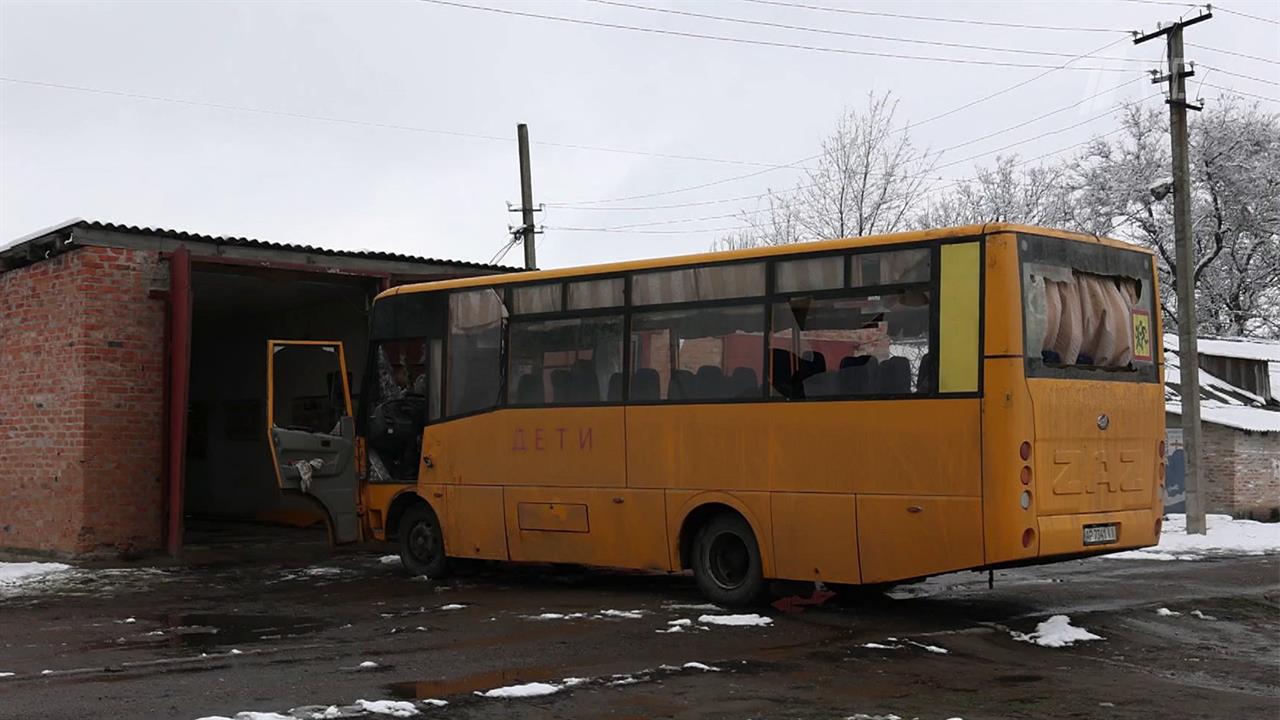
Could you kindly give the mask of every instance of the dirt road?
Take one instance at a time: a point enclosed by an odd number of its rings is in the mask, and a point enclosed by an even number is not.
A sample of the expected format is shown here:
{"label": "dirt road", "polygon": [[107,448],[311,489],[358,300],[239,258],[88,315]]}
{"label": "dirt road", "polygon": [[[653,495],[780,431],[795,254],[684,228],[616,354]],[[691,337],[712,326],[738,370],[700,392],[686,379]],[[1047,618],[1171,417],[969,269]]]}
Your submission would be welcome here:
{"label": "dirt road", "polygon": [[[232,563],[219,566],[77,571],[0,597],[0,671],[15,673],[0,680],[0,718],[196,718],[252,711],[283,713],[309,705],[347,717],[390,717],[352,708],[356,700],[408,700],[423,718],[831,718],[897,716],[904,718],[1268,718],[1280,716],[1280,559],[1275,556],[1182,562],[1095,559],[998,573],[991,591],[983,574],[949,575],[874,598],[846,598],[798,613],[761,610],[768,625],[716,625],[713,618],[730,612],[703,606],[690,578],[552,568],[484,568],[441,582],[412,580],[374,554],[354,552],[301,566]],[[1053,649],[1014,639],[1056,613],[1103,639]],[[509,699],[478,696],[476,692],[540,682],[559,690],[544,696]]]}

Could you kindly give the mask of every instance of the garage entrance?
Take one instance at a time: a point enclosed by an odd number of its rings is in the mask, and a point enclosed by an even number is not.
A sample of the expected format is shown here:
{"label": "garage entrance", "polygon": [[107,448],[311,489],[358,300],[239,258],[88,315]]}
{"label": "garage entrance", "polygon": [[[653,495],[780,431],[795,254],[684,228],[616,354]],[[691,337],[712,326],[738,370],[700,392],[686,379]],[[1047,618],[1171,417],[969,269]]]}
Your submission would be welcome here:
{"label": "garage entrance", "polygon": [[[267,364],[269,339],[342,341],[352,402],[358,402],[367,340],[367,307],[378,290],[378,282],[369,278],[238,267],[196,266],[191,275],[193,295],[189,393],[186,441],[185,526],[184,545],[190,547],[269,542],[326,543],[326,517],[313,497],[280,490],[267,437]],[[276,424],[316,429],[335,425],[342,412],[342,386],[335,354],[297,354],[284,376],[297,381],[276,387]]]}

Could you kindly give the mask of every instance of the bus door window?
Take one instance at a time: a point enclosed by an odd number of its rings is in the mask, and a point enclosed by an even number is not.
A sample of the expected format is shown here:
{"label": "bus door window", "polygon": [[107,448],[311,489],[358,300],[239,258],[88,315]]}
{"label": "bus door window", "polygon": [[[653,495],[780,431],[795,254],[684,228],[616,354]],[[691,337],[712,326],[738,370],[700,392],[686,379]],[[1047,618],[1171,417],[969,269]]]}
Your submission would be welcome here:
{"label": "bus door window", "polygon": [[[904,394],[930,392],[935,371],[930,352],[929,250],[921,249],[858,254],[849,258],[848,276],[851,287],[845,292],[828,289],[843,278],[832,266],[832,261],[843,263],[845,258],[822,258],[778,263],[775,283],[779,293],[814,291],[775,302],[772,307],[772,330],[770,339],[771,395],[791,399]],[[886,286],[883,293],[871,294],[876,286]]]}
{"label": "bus door window", "polygon": [[410,481],[416,479],[418,458],[421,453],[422,430],[425,422],[428,395],[433,394],[428,369],[425,338],[377,341],[374,345],[373,357],[375,365],[376,381],[371,400],[368,432],[370,476],[375,482]]}

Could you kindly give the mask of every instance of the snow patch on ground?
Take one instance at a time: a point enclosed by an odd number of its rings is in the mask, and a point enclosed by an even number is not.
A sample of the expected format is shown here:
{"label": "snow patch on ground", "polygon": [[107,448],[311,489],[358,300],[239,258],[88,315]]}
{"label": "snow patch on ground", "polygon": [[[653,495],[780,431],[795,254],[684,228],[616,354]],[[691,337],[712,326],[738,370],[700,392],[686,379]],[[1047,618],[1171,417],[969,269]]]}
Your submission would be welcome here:
{"label": "snow patch on ground", "polygon": [[293,715],[280,715],[279,712],[258,712],[255,710],[247,710],[228,717],[224,715],[211,715],[203,717],[197,717],[197,720],[298,720]]}
{"label": "snow patch on ground", "polygon": [[677,609],[702,611],[723,612],[724,608],[714,604],[708,603],[695,604],[685,603],[664,603],[663,607],[669,609]]}
{"label": "snow patch on ground", "polygon": [[373,669],[379,667],[379,663],[372,661],[364,661],[358,664],[358,668],[363,669]]}
{"label": "snow patch on ground", "polygon": [[1160,560],[1195,560],[1207,557],[1241,555],[1258,555],[1280,553],[1280,523],[1264,523],[1251,520],[1235,519],[1228,515],[1210,514],[1206,516],[1207,535],[1186,535],[1186,514],[1167,514],[1157,547],[1112,554],[1103,557],[1119,559]]}
{"label": "snow patch on ground", "polygon": [[741,614],[717,615],[703,614],[698,619],[699,623],[711,625],[738,626],[767,626],[773,623],[773,619],[756,614]]}
{"label": "snow patch on ground", "polygon": [[12,672],[0,672],[0,678],[11,677],[16,675],[16,673]]}
{"label": "snow patch on ground", "polygon": [[1180,612],[1174,611],[1164,607],[1162,607],[1156,610],[1156,615],[1167,617],[1179,616],[1182,614]]}
{"label": "snow patch on ground", "polygon": [[1035,632],[1027,634],[1012,631],[1011,635],[1015,640],[1032,643],[1045,647],[1058,648],[1071,645],[1076,642],[1105,639],[1082,628],[1071,625],[1069,615],[1056,615],[1038,624]]}
{"label": "snow patch on ground", "polygon": [[420,714],[418,710],[412,703],[405,701],[387,700],[369,701],[359,698],[354,704],[362,710],[377,714],[389,715],[395,717],[408,717]]}
{"label": "snow patch on ground", "polygon": [[863,643],[862,647],[866,648],[875,649],[899,649],[902,647],[899,645],[889,645],[878,643],[873,642]]}
{"label": "snow patch on ground", "polygon": [[380,564],[387,565],[400,564],[400,559],[399,555],[391,554],[385,555],[378,558]]}
{"label": "snow patch on ground", "polygon": [[483,697],[492,698],[513,699],[544,696],[560,692],[566,686],[540,682],[533,682],[518,685],[506,686],[497,688],[482,692],[477,691],[476,694]]}
{"label": "snow patch on ground", "polygon": [[41,577],[70,570],[71,566],[62,563],[50,562],[0,562],[0,588],[14,587]]}
{"label": "snow patch on ground", "polygon": [[599,611],[596,617],[605,617],[629,619],[641,619],[646,612],[643,610],[626,610],[607,609]]}
{"label": "snow patch on ground", "polygon": [[1218,619],[1214,616],[1208,615],[1197,609],[1190,611],[1191,615],[1202,620],[1208,620],[1212,621]]}
{"label": "snow patch on ground", "polygon": [[693,669],[700,670],[704,672],[719,672],[722,670],[717,667],[707,665],[703,663],[694,661],[696,662],[687,662],[681,667],[684,669]]}
{"label": "snow patch on ground", "polygon": [[438,609],[447,611],[464,609],[468,606],[464,604],[453,603],[440,606]]}

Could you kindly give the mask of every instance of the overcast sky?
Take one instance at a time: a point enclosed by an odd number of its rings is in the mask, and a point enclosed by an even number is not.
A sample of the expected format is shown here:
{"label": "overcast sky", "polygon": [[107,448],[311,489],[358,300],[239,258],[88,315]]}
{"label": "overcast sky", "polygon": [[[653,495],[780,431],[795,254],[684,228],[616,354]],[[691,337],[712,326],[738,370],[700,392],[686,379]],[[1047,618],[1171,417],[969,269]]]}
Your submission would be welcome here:
{"label": "overcast sky", "polygon": [[[429,2],[0,2],[0,243],[72,217],[341,248],[368,248],[487,262],[506,240],[506,226],[519,220],[504,204],[520,200],[514,126],[530,124],[536,202],[568,204],[654,194],[740,176],[812,156],[843,110],[863,106],[868,92],[893,91],[901,122],[916,122],[1044,73],[1046,68],[966,64],[795,49],[656,34],[481,11]],[[1127,70],[1057,70],[1028,85],[911,131],[917,143],[937,149],[970,140],[1091,96],[1157,65],[1164,42],[1135,46],[1121,34],[1078,29],[1149,30],[1184,11],[1173,2],[901,2],[779,1],[865,11],[1078,28],[1056,31],[830,12],[745,1],[620,0],[628,4],[917,40],[1081,54],[1120,42],[1075,66]],[[648,28],[859,51],[1056,66],[1068,57],[996,52],[760,27],[576,0],[455,0],[460,4]],[[1215,10],[1215,18],[1187,30],[1188,57],[1220,70],[1198,71],[1197,81],[1280,99],[1280,1],[1231,0],[1226,7],[1270,21]],[[735,218],[639,227],[679,233],[581,232],[548,229],[538,240],[541,267],[703,251]],[[549,207],[538,221],[550,227],[604,228],[729,214],[758,207],[755,200],[678,208],[599,211]],[[1159,90],[1143,78],[1063,113],[945,154],[944,164],[1072,125]],[[798,170],[777,169],[698,190],[595,205],[632,207],[720,200],[793,186]],[[1115,127],[1112,117],[1105,117],[1004,151],[1028,157],[1058,150]],[[553,142],[705,159],[679,159],[547,145]],[[940,170],[945,178],[962,178],[994,154]],[[126,94],[106,94],[35,85],[31,81]],[[1268,62],[1224,54],[1210,47],[1272,59]],[[520,263],[518,247],[505,262]]]}

